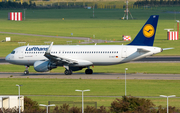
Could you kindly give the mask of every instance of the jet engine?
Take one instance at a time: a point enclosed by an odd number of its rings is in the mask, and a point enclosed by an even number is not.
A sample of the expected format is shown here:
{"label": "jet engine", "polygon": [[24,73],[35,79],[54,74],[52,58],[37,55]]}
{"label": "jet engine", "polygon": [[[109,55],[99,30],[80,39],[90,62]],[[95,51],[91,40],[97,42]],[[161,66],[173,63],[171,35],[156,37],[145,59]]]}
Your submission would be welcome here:
{"label": "jet engine", "polygon": [[57,65],[52,63],[49,61],[36,61],[34,64],[34,69],[38,72],[46,72],[55,68],[57,68]]}

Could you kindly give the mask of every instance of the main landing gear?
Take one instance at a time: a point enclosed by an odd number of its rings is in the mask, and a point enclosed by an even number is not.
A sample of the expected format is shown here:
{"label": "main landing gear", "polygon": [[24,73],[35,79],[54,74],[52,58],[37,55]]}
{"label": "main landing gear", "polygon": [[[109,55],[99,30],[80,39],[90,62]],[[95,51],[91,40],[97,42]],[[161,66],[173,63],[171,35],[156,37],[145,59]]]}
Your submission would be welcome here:
{"label": "main landing gear", "polygon": [[85,74],[93,74],[93,70],[91,69],[86,69],[85,72]]}
{"label": "main landing gear", "polygon": [[64,72],[65,75],[71,75],[72,74],[72,70],[68,68],[70,67],[67,65],[62,66],[66,69]]}
{"label": "main landing gear", "polygon": [[26,67],[25,65],[26,69],[24,72],[24,75],[28,75],[29,73],[28,68],[29,68],[28,64]]}
{"label": "main landing gear", "polygon": [[[64,72],[65,75],[71,75],[72,74],[72,70],[67,70],[67,68]],[[93,74],[93,70],[91,69],[86,69],[85,72],[85,74]]]}
{"label": "main landing gear", "polygon": [[[75,67],[73,68],[74,67],[68,68],[70,67],[66,65],[62,66],[66,69],[64,72],[65,75],[71,75],[72,74],[72,70],[75,71],[81,70],[82,68],[86,68],[84,67],[83,67],[79,69],[80,68],[76,69]],[[85,74],[93,74],[93,70],[88,67],[90,66],[86,67],[89,68],[85,70]]]}
{"label": "main landing gear", "polygon": [[67,68],[64,72],[65,75],[71,75],[72,74],[72,70],[67,70]]}

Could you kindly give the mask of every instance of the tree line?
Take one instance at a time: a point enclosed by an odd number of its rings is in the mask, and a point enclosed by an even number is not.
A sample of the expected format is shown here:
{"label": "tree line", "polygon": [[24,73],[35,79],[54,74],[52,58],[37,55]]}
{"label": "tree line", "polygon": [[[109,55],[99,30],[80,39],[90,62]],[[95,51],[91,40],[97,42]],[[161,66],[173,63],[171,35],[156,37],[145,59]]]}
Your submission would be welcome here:
{"label": "tree line", "polygon": [[[87,5],[84,6],[83,2],[75,3],[77,4],[73,3],[68,3],[67,5],[67,2],[63,2],[59,4],[58,3],[54,3],[51,5],[47,5],[45,6],[41,5],[37,7],[35,3],[36,2],[32,3],[31,0],[29,3],[25,2],[21,3],[22,2],[13,2],[10,1],[6,2],[0,2],[0,9],[21,8],[21,9],[24,8],[83,8],[89,5],[85,4]],[[180,0],[157,0],[159,1],[155,0],[139,0],[135,2],[134,2],[133,6],[142,6],[146,7],[151,6],[165,6],[176,5],[180,5]],[[111,5],[111,8],[116,8],[116,5]],[[121,5],[118,7],[125,8],[125,5]],[[99,7],[97,6],[99,5],[95,4],[95,8]],[[88,4],[92,5],[91,3]]]}
{"label": "tree line", "polygon": [[[36,9],[53,8],[59,8],[57,9],[66,8],[84,8],[83,2],[74,4],[75,3],[68,3],[67,5],[67,2],[63,2],[59,4],[55,2],[54,3],[53,2],[51,6],[50,4],[48,5],[42,5],[36,6],[36,4],[34,1],[32,4],[31,0],[29,3],[25,2],[24,1],[21,5],[21,2],[15,2],[7,1],[9,2],[4,1],[6,2],[0,2],[0,9],[22,9],[26,8],[27,9],[31,8]],[[85,6],[87,6],[86,4]]]}
{"label": "tree line", "polygon": [[32,8],[36,7],[36,4],[31,2],[31,0],[29,4],[27,2],[23,2],[22,5],[20,1],[19,3],[17,2],[13,2],[9,1],[7,2],[0,2],[0,7],[1,9],[5,9],[18,8]]}
{"label": "tree line", "polygon": [[155,0],[145,0],[139,1],[139,0],[135,2],[134,5],[143,6],[163,6],[176,5],[180,5],[180,0],[171,0],[173,1],[169,0],[157,0],[159,1]]}
{"label": "tree line", "polygon": [[[112,102],[110,107],[107,107],[101,106],[98,108],[97,108],[90,106],[86,106],[84,109],[84,113],[165,113],[167,112],[167,108],[163,108],[161,105],[157,108],[149,99],[139,98],[131,96],[123,96],[121,100],[117,98]],[[24,100],[24,112],[22,113],[46,113],[46,109],[44,109],[40,108],[38,103],[37,102],[32,100],[29,98],[25,97]],[[80,108],[76,106],[70,107],[68,104],[64,103],[63,105],[54,107],[54,109],[50,111],[53,113],[82,113],[81,108]],[[3,112],[1,108],[0,110],[0,113],[18,113],[18,108],[14,108],[12,109],[3,109]],[[180,113],[180,109],[176,109],[175,107],[169,106],[168,109],[169,109],[169,113]]]}

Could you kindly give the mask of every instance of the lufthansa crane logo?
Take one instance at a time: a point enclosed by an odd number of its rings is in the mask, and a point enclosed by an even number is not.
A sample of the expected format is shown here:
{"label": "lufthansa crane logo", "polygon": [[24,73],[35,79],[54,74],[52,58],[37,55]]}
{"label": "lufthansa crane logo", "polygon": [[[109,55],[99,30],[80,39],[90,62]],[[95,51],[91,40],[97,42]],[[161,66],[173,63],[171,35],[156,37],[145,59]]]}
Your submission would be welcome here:
{"label": "lufthansa crane logo", "polygon": [[143,33],[145,37],[149,38],[153,36],[154,34],[154,27],[152,25],[148,24],[146,24],[143,29]]}

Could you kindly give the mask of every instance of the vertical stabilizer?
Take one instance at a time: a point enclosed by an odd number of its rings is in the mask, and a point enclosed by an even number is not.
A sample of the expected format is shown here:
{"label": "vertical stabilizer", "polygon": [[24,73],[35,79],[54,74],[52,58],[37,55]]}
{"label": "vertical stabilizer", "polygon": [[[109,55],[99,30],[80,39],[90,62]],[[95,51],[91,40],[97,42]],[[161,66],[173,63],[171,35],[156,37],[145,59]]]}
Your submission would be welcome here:
{"label": "vertical stabilizer", "polygon": [[157,24],[159,16],[160,15],[151,15],[150,17],[141,29],[137,35],[131,43],[127,45],[132,45],[147,46],[153,46],[155,34],[156,32]]}

